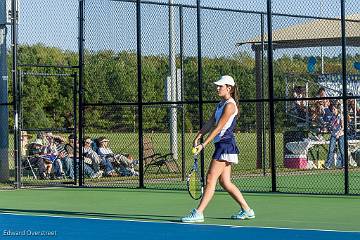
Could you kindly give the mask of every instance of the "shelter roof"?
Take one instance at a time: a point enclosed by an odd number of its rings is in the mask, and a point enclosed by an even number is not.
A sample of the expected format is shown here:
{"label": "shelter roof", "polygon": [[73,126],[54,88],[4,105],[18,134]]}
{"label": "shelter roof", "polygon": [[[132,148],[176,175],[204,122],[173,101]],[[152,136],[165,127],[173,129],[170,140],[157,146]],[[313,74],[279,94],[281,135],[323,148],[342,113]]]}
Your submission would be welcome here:
{"label": "shelter roof", "polygon": [[[315,19],[317,20],[312,20],[299,24],[279,29],[273,31],[273,49],[286,48],[302,48],[307,47],[330,46],[340,46],[342,37],[341,30],[341,19]],[[355,14],[350,16],[346,17],[346,42],[347,46],[353,46],[360,47],[360,14]],[[245,44],[252,44],[255,48],[261,46],[261,35],[243,42],[238,43],[237,47]],[[264,35],[264,44],[267,45],[267,35]]]}

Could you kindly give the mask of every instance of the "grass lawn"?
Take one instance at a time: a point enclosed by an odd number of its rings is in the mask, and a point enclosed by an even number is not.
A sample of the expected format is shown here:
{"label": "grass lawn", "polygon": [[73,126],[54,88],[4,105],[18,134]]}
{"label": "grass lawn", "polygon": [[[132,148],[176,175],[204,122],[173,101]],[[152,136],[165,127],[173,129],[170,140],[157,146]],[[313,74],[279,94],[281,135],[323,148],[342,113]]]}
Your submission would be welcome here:
{"label": "grass lawn", "polygon": [[[277,190],[282,192],[315,193],[323,193],[340,194],[344,193],[344,172],[341,170],[303,170],[283,168],[283,138],[281,133],[277,133],[276,138],[277,182]],[[266,156],[265,168],[261,169],[256,168],[256,133],[238,133],[236,135],[238,144],[240,148],[239,163],[233,167],[234,180],[237,186],[246,191],[251,191],[268,192],[272,190],[271,186],[272,180],[268,161],[269,157]],[[120,133],[94,134],[86,133],[85,136],[97,137],[104,136],[110,140],[110,146],[114,152],[128,153],[138,158],[138,137],[137,133]],[[185,184],[181,173],[177,174],[159,174],[150,170],[145,176],[145,186],[149,188],[176,189],[185,189]],[[118,178],[103,178],[96,180],[85,179],[85,184],[89,186],[102,186],[109,187],[113,186],[122,187],[138,187],[138,177],[120,177]],[[164,154],[169,152],[170,140],[169,134],[165,133],[145,133],[145,136],[151,138],[156,152]],[[184,161],[186,173],[192,168],[193,159],[191,151],[193,138],[195,134],[187,133],[185,136],[185,142]],[[349,180],[350,193],[360,194],[360,172],[358,168],[350,169]],[[205,154],[205,169],[207,169],[213,150],[213,145],[209,144],[206,149]],[[178,163],[181,169],[182,162],[181,141],[181,135],[178,136]],[[31,177],[23,179],[25,183],[39,185],[44,185],[44,181],[35,181]],[[327,152],[323,149],[319,149],[319,155],[321,159],[325,158]],[[14,168],[13,159],[10,156],[10,164],[13,176]],[[52,184],[58,184],[53,179]],[[4,187],[9,183],[3,183]],[[65,183],[68,185],[69,181]]]}

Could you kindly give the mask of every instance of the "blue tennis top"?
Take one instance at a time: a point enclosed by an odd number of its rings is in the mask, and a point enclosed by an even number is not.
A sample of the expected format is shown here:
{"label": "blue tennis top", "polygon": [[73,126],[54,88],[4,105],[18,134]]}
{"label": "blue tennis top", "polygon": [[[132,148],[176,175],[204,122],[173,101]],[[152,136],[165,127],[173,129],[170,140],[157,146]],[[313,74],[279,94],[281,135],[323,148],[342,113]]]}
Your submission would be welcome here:
{"label": "blue tennis top", "polygon": [[225,106],[229,103],[233,103],[235,106],[235,111],[230,117],[218,135],[216,135],[214,139],[214,143],[220,142],[225,140],[234,139],[234,134],[233,132],[236,125],[236,120],[237,120],[236,116],[238,112],[238,111],[235,100],[231,98],[225,101],[218,102],[215,113],[215,121],[217,125],[221,117]]}

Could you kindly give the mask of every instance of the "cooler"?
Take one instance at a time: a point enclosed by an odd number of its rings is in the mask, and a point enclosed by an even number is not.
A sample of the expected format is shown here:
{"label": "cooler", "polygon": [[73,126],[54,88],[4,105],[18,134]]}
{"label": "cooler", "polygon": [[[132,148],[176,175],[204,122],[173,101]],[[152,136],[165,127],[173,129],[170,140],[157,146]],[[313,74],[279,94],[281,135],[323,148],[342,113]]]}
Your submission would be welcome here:
{"label": "cooler", "polygon": [[308,156],[304,155],[286,154],[284,158],[284,167],[288,168],[305,169],[307,168],[307,157]]}

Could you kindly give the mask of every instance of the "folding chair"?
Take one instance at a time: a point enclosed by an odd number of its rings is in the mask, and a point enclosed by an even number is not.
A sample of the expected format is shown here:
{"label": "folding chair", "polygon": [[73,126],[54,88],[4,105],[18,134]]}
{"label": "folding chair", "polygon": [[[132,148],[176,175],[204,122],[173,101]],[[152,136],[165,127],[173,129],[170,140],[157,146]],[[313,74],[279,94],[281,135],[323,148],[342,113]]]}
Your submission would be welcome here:
{"label": "folding chair", "polygon": [[153,168],[157,169],[156,173],[164,173],[163,168],[165,167],[167,171],[167,173],[179,173],[179,167],[176,161],[173,157],[173,153],[161,154],[156,152],[154,148],[153,144],[150,138],[144,136],[143,139],[143,156],[145,168],[144,173],[144,175],[149,168]]}
{"label": "folding chair", "polygon": [[32,158],[28,156],[29,157],[27,157],[23,159],[22,160],[22,170],[30,170],[30,173],[31,171],[33,177],[35,178],[33,179],[37,179],[37,174],[36,176],[35,169],[37,167],[33,166],[32,165],[30,159]]}

